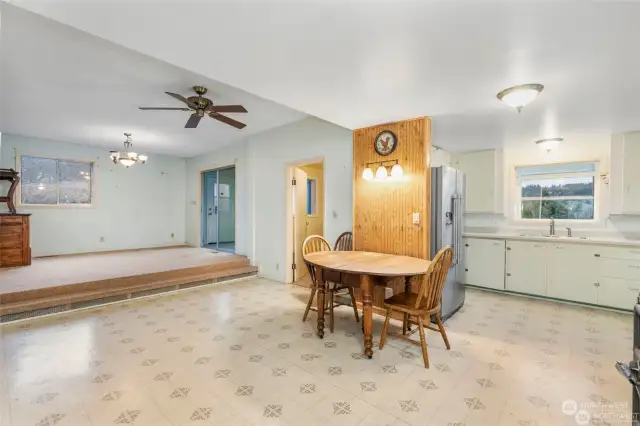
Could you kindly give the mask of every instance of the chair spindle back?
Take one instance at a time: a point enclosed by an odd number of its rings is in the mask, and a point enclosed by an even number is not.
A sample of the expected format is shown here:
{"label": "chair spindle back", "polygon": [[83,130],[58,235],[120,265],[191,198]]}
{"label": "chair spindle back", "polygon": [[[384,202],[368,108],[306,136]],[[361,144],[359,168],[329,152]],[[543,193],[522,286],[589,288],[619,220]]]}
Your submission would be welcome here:
{"label": "chair spindle back", "polygon": [[438,252],[432,261],[422,281],[416,302],[415,308],[418,309],[422,304],[428,309],[435,309],[440,303],[444,285],[449,270],[451,266],[454,252],[452,247],[445,247]]}

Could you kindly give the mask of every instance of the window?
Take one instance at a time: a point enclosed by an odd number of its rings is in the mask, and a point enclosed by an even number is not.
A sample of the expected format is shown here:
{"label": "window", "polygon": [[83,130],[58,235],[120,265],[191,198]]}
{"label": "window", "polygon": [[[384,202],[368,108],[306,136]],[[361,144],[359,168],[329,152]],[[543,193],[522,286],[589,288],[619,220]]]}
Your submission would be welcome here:
{"label": "window", "polygon": [[92,200],[92,187],[91,183],[93,163],[26,156],[21,156],[21,189],[20,199],[22,205],[90,205]]}
{"label": "window", "polygon": [[516,169],[518,183],[517,188],[520,199],[520,218],[525,219],[546,219],[593,220],[595,216],[596,188],[596,175],[597,163],[575,163],[522,167]]}
{"label": "window", "polygon": [[306,208],[307,215],[317,215],[317,181],[314,179],[307,179],[307,210]]}

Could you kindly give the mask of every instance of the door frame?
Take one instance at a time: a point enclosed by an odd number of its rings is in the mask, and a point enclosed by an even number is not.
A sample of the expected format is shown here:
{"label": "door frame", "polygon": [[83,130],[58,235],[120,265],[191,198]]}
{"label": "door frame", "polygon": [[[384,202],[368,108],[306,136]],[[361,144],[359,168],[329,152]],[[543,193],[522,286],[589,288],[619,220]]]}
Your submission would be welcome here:
{"label": "door frame", "polygon": [[311,164],[322,163],[322,173],[324,189],[322,194],[323,198],[323,235],[326,228],[326,199],[327,195],[326,186],[326,164],[325,157],[313,157],[307,159],[294,161],[285,165],[286,172],[285,189],[285,218],[286,222],[285,227],[285,266],[285,283],[293,283],[293,271],[292,267],[294,252],[294,240],[295,236],[294,231],[294,227],[295,223],[293,219],[294,213],[292,187],[292,182],[294,175],[294,168]]}
{"label": "door frame", "polygon": [[[205,247],[205,232],[207,231],[206,222],[206,217],[205,194],[206,186],[205,173],[216,172],[216,181],[218,184],[218,190],[220,186],[218,182],[220,170],[234,169],[234,181],[236,179],[235,192],[233,200],[234,206],[234,254],[236,250],[237,238],[237,198],[238,193],[237,178],[237,168],[235,164],[209,169],[201,169],[199,182],[200,184],[200,205],[201,215],[199,235],[200,247]],[[216,234],[218,240],[216,243],[216,250],[219,250],[219,214],[216,221],[216,227],[218,227],[218,231]]]}

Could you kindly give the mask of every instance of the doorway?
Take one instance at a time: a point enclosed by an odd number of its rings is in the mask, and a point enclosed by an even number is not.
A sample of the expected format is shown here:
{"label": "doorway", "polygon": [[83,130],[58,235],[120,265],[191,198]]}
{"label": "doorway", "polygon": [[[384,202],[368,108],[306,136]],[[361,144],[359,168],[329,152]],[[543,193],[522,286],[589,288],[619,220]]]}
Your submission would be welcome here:
{"label": "doorway", "polygon": [[309,288],[311,282],[302,255],[302,244],[309,235],[319,235],[324,236],[324,172],[323,163],[319,162],[292,167],[292,228],[293,243],[292,282]]}
{"label": "doorway", "polygon": [[235,252],[235,199],[236,195],[235,174],[235,167],[230,167],[202,172],[202,186],[203,190],[202,197],[202,247],[228,252]]}

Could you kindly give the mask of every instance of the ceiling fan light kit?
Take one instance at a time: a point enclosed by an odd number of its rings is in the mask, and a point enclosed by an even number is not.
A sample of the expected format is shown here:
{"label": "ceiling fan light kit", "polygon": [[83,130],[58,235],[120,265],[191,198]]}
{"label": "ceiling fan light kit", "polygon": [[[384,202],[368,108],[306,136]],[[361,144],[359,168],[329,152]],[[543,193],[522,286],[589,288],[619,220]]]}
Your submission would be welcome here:
{"label": "ceiling fan light kit", "polygon": [[541,84],[524,84],[515,86],[503,90],[497,94],[497,98],[520,112],[522,108],[532,102],[545,87]]}
{"label": "ceiling fan light kit", "polygon": [[186,104],[186,107],[139,107],[140,110],[171,110],[193,112],[185,124],[185,128],[196,128],[202,118],[206,115],[214,119],[238,129],[246,127],[247,125],[220,113],[247,113],[248,111],[241,105],[216,105],[209,99],[203,96],[208,92],[206,88],[202,86],[194,86],[193,89],[197,96],[186,97],[175,93],[165,92],[168,95]]}
{"label": "ceiling fan light kit", "polygon": [[145,164],[148,159],[147,155],[138,154],[130,150],[132,147],[131,137],[131,133],[124,133],[126,139],[124,142],[124,152],[116,151],[110,151],[110,158],[114,164],[120,164],[128,168],[136,164]]}

